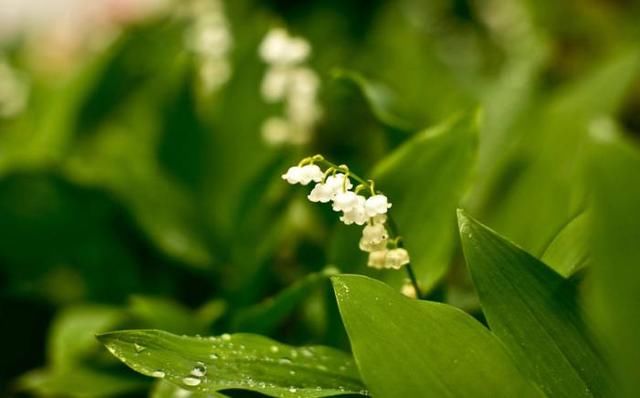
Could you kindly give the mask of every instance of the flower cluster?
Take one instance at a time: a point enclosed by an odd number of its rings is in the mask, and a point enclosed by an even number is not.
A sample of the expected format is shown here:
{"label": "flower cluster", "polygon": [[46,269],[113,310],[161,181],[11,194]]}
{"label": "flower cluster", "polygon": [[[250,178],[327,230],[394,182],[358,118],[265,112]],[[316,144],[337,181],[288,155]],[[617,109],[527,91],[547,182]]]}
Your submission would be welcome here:
{"label": "flower cluster", "polygon": [[229,54],[233,45],[233,40],[228,21],[225,14],[222,0],[194,0],[187,4],[186,16],[191,22],[185,37],[187,47],[196,57],[199,70],[199,78],[206,93],[211,93],[222,87],[231,76],[232,70],[229,58]]}
{"label": "flower cluster", "polygon": [[317,93],[319,86],[319,80],[315,72],[304,64],[311,52],[311,48],[308,42],[302,38],[292,36],[285,30],[281,28],[274,28],[267,33],[259,48],[259,55],[268,66],[262,81],[261,88],[262,96],[267,103],[275,104],[280,103],[284,105],[284,116],[271,116],[263,123],[262,130],[263,137],[267,143],[274,145],[290,144],[299,145],[307,143],[310,139],[315,125],[321,114],[321,110],[317,102]]}
{"label": "flower cluster", "polygon": [[[337,166],[327,161],[320,154],[313,157],[303,159],[298,165],[289,168],[282,178],[291,184],[307,185],[314,181],[315,185],[307,197],[312,202],[331,203],[334,211],[342,213],[340,219],[345,224],[350,225],[354,224],[364,226],[359,245],[360,250],[369,253],[368,266],[380,269],[386,268],[399,269],[410,262],[407,250],[398,246],[398,237],[391,238],[387,224],[387,214],[392,205],[384,194],[375,191],[373,182],[364,180],[349,171],[348,167],[343,165]],[[359,183],[354,189],[352,178]],[[318,164],[327,166],[326,170],[322,170]],[[361,192],[369,193],[367,197]]]}

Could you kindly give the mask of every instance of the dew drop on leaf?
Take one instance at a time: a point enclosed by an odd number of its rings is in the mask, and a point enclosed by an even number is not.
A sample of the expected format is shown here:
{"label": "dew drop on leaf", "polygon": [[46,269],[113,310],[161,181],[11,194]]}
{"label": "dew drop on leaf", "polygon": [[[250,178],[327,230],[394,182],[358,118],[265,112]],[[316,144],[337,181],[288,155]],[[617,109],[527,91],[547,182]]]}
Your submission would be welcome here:
{"label": "dew drop on leaf", "polygon": [[192,376],[199,377],[203,377],[206,373],[207,369],[205,365],[201,362],[198,362],[191,371],[190,373]]}
{"label": "dew drop on leaf", "polygon": [[164,378],[165,376],[165,372],[161,371],[162,370],[159,370],[152,372],[151,376],[153,377],[160,378]]}
{"label": "dew drop on leaf", "polygon": [[201,379],[194,377],[186,377],[182,379],[182,381],[183,383],[188,386],[197,386],[201,383]]}

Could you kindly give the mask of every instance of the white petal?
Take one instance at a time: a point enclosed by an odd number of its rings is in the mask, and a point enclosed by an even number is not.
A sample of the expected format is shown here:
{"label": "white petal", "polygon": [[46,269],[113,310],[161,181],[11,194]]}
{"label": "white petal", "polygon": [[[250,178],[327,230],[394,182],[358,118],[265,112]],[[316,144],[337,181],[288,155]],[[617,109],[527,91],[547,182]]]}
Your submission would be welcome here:
{"label": "white petal", "polygon": [[289,183],[291,184],[295,184],[300,183],[301,179],[303,175],[302,168],[297,166],[293,166],[288,169],[287,173],[286,173],[281,177],[284,179]]}
{"label": "white petal", "polygon": [[408,264],[410,261],[408,251],[402,248],[397,248],[389,251],[386,257],[384,268],[399,269],[404,265]]}
{"label": "white petal", "polygon": [[368,198],[365,205],[367,214],[370,218],[380,214],[385,214],[391,206],[388,202],[387,196],[381,194],[377,194],[372,196]]}
{"label": "white petal", "polygon": [[369,253],[368,264],[366,264],[370,267],[378,269],[383,269],[385,266],[385,261],[388,251],[386,250],[382,250],[380,251],[376,251]]}
{"label": "white petal", "polygon": [[314,164],[310,164],[312,165],[306,165],[302,167],[302,170],[304,174],[304,181],[308,181],[305,185],[312,181],[316,182],[320,182],[322,180],[323,176],[323,172],[320,168],[320,167]]}

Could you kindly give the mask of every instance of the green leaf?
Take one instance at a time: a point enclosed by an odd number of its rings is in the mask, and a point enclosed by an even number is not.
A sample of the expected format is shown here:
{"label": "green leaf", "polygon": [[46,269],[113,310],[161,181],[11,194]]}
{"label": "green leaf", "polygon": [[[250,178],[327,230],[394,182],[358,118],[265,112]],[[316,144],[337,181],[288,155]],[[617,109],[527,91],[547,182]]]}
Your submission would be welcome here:
{"label": "green leaf", "polygon": [[587,212],[581,212],[567,223],[554,238],[545,249],[541,259],[544,263],[549,265],[557,272],[565,277],[569,277],[590,264],[591,258],[589,244],[589,234],[590,218]]}
{"label": "green leaf", "polygon": [[458,216],[464,253],[489,326],[512,353],[518,364],[550,397],[605,397],[608,390],[607,371],[594,347],[581,318],[574,291],[566,280],[543,263],[459,210]]}
{"label": "green leaf", "polygon": [[567,220],[584,206],[584,185],[580,181],[581,172],[587,153],[585,146],[588,136],[587,126],[599,115],[616,112],[625,95],[638,73],[640,58],[638,50],[633,49],[615,53],[583,76],[557,90],[545,103],[545,107],[524,119],[523,125],[516,126],[527,131],[519,141],[515,157],[503,169],[503,173],[497,180],[503,185],[494,187],[493,195],[488,196],[484,214],[489,214],[488,219],[495,228],[516,241],[526,250],[536,255],[541,254],[544,246]]}
{"label": "green leaf", "polygon": [[265,334],[269,334],[281,323],[283,319],[293,311],[297,305],[318,287],[325,283],[329,277],[338,273],[335,268],[330,267],[320,272],[310,274],[285,289],[274,297],[267,299],[261,303],[243,310],[239,311],[232,321],[233,330],[240,331],[250,331],[254,333]]}
{"label": "green leaf", "polygon": [[445,304],[410,299],[399,294],[381,282],[363,276],[341,275],[332,278],[339,307],[362,378],[374,397],[542,397],[541,392],[521,375],[505,348],[486,328],[463,311]]}
{"label": "green leaf", "polygon": [[166,254],[192,266],[204,268],[209,267],[213,260],[204,231],[203,221],[197,213],[197,208],[194,197],[173,179],[169,177],[159,165],[155,151],[159,130],[153,105],[146,97],[134,97],[118,119],[107,124],[74,146],[62,167],[65,177],[79,185],[99,188],[108,192],[128,207],[137,222],[154,244]]}
{"label": "green leaf", "polygon": [[133,369],[148,376],[161,377],[187,390],[208,393],[226,389],[244,389],[280,397],[320,397],[345,393],[363,393],[363,387],[354,364],[348,355],[329,347],[311,346],[298,348],[285,345],[259,335],[239,334],[205,338],[179,336],[156,330],[131,330],[102,334],[97,337],[115,356]]}
{"label": "green leaf", "polygon": [[332,72],[335,79],[349,82],[356,86],[368,103],[374,116],[383,124],[394,129],[406,132],[416,131],[417,127],[403,116],[396,98],[390,90],[382,84],[369,80],[362,75],[356,72],[339,69]]}
{"label": "green leaf", "polygon": [[50,365],[56,369],[76,368],[78,364],[85,360],[90,354],[98,352],[99,346],[93,337],[97,333],[103,332],[113,328],[124,319],[123,311],[112,307],[93,305],[82,305],[84,306],[71,307],[62,311],[52,324],[48,345]]}
{"label": "green leaf", "polygon": [[588,178],[592,185],[593,199],[593,217],[594,223],[592,245],[594,254],[593,269],[593,284],[592,301],[596,307],[599,330],[605,338],[611,353],[611,362],[621,385],[622,396],[631,398],[640,396],[640,380],[637,369],[640,356],[640,342],[637,337],[640,326],[640,256],[640,246],[638,242],[640,227],[640,212],[638,208],[640,201],[640,151],[637,147],[617,137],[613,133],[599,132],[597,139],[591,144],[592,161],[589,168]]}
{"label": "green leaf", "polygon": [[64,397],[79,398],[121,396],[130,393],[143,390],[149,385],[148,381],[135,377],[114,374],[82,367],[78,367],[74,369],[58,370],[35,370],[24,375],[17,381],[17,387],[21,390],[29,391],[38,396],[53,397]]}
{"label": "green leaf", "polygon": [[480,113],[476,111],[463,113],[449,119],[443,123],[419,133],[378,164],[373,173],[377,185],[390,199],[393,204],[391,215],[397,223],[399,231],[411,255],[413,265],[423,290],[427,291],[439,281],[447,270],[455,243],[455,220],[451,217],[466,187],[475,158],[477,133]]}

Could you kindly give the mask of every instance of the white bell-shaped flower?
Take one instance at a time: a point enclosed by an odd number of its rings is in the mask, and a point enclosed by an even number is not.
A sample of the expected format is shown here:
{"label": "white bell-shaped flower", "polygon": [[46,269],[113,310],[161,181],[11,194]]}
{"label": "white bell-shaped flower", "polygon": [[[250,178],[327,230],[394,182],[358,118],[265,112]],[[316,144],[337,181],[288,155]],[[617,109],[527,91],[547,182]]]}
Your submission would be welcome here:
{"label": "white bell-shaped flower", "polygon": [[329,185],[321,183],[317,183],[307,197],[311,202],[317,202],[326,203],[332,200],[335,195],[334,191],[333,191]]}
{"label": "white bell-shaped flower", "polygon": [[356,195],[356,204],[348,210],[343,212],[343,214],[340,218],[341,221],[347,225],[355,224],[358,225],[364,225],[368,219],[364,206],[366,199],[360,195]]}
{"label": "white bell-shaped flower", "polygon": [[300,183],[303,185],[307,185],[312,181],[316,182],[320,182],[323,177],[323,173],[319,166],[314,164],[304,165],[306,166],[301,167],[301,172]]}
{"label": "white bell-shaped flower", "polygon": [[373,252],[378,251],[385,250],[387,245],[387,240],[374,241],[366,239],[367,238],[362,237],[360,240],[359,245],[360,250],[364,251],[365,252]]}
{"label": "white bell-shaped flower", "polygon": [[400,248],[389,250],[386,257],[384,268],[399,269],[404,265],[409,264],[410,260],[407,250]]}
{"label": "white bell-shaped flower", "polygon": [[410,280],[406,280],[401,288],[401,294],[402,294],[407,297],[412,298],[417,298],[417,294],[416,290],[414,286],[411,282]]}
{"label": "white bell-shaped flower", "polygon": [[317,202],[326,203],[334,199],[339,192],[343,191],[343,187],[348,190],[352,188],[352,184],[345,175],[341,173],[337,173],[326,178],[325,182],[316,184],[308,196],[308,199],[313,202]]}
{"label": "white bell-shaped flower", "polygon": [[365,208],[368,216],[371,217],[382,214],[386,214],[388,209],[392,206],[388,201],[387,197],[381,194],[377,194],[370,197],[366,200]]}
{"label": "white bell-shaped flower", "polygon": [[286,180],[289,184],[296,184],[300,183],[303,177],[304,173],[302,169],[302,167],[297,166],[293,166],[288,169],[286,173],[282,175],[282,179]]}
{"label": "white bell-shaped flower", "polygon": [[325,184],[332,189],[333,197],[344,190],[349,190],[353,188],[353,186],[350,180],[346,175],[341,173],[337,173],[326,178]]}
{"label": "white bell-shaped flower", "polygon": [[356,193],[352,191],[345,191],[343,192],[338,192],[334,198],[333,207],[333,211],[340,211],[347,212],[357,206],[361,201]]}
{"label": "white bell-shaped flower", "polygon": [[385,268],[385,262],[388,251],[385,249],[386,250],[374,251],[369,253],[368,260],[368,266],[376,269],[381,269]]}
{"label": "white bell-shaped flower", "polygon": [[371,242],[371,244],[378,244],[388,239],[388,232],[383,224],[374,224],[365,226],[363,230],[362,239],[366,241]]}

